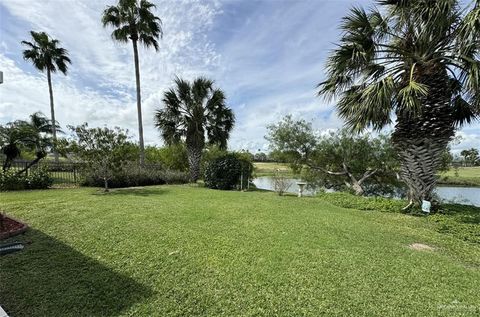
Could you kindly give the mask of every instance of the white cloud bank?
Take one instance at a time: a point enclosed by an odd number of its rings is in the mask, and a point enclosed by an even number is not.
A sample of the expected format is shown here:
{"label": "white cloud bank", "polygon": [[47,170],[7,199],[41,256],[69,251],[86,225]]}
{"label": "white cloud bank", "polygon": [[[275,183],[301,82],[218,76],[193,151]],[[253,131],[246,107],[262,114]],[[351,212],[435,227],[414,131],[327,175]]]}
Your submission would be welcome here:
{"label": "white cloud bank", "polygon": [[[57,73],[53,77],[54,95],[58,121],[64,126],[68,124],[78,124],[88,121],[91,126],[121,126],[129,129],[134,135],[137,129],[134,70],[131,44],[114,43],[110,36],[111,31],[103,28],[100,21],[102,10],[114,1],[77,1],[71,0],[27,1],[3,0],[1,4],[0,70],[4,71],[4,83],[0,87],[0,122],[6,122],[14,119],[23,118],[39,110],[49,115],[48,91],[45,75],[38,72],[21,58],[22,48],[19,41],[30,39],[29,30],[44,31],[61,41],[61,45],[68,49],[72,62],[67,77]],[[162,93],[170,85],[175,75],[190,77],[202,74],[209,75],[216,66],[218,56],[213,46],[204,35],[211,26],[216,15],[220,13],[219,4],[214,1],[194,0],[190,1],[157,1],[157,13],[163,20],[164,37],[160,42],[160,51],[140,49],[143,110],[146,142],[151,144],[162,143],[153,127],[153,114],[155,109],[160,107]],[[7,18],[13,22],[7,25]]]}

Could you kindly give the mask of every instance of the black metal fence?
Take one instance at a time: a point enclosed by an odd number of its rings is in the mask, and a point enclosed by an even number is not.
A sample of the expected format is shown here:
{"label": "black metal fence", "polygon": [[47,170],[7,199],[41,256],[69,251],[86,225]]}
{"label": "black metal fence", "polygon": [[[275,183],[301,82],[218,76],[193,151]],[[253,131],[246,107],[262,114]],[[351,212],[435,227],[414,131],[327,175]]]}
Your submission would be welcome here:
{"label": "black metal fence", "polygon": [[[78,184],[83,180],[85,163],[64,162],[40,161],[39,163],[32,166],[28,168],[32,161],[24,160],[14,160],[9,169],[17,172],[24,171],[27,175],[33,171],[39,168],[45,168],[50,176],[54,179],[54,184]],[[0,161],[0,162],[1,166],[5,163]]]}
{"label": "black metal fence", "polygon": [[[8,169],[16,172],[24,171],[27,175],[39,168],[44,168],[52,178],[55,184],[62,185],[66,185],[70,184],[74,185],[79,184],[84,180],[86,172],[86,163],[78,162],[63,162],[45,161],[43,160],[31,166],[32,161],[24,160],[16,160],[11,163],[11,165]],[[145,164],[141,167],[145,169],[158,170],[163,169],[162,165],[158,164]],[[0,169],[4,162],[0,160]]]}

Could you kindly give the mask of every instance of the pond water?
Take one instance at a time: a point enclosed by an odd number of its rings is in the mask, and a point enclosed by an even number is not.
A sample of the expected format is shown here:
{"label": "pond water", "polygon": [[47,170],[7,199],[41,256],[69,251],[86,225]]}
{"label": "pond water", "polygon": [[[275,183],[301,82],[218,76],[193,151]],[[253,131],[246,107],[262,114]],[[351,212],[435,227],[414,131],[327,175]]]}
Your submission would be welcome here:
{"label": "pond water", "polygon": [[[439,186],[436,190],[437,194],[439,198],[446,202],[452,202],[462,204],[478,206],[480,207],[480,187],[463,187],[443,186]],[[253,182],[257,188],[261,189],[270,190],[274,190],[274,184],[273,177],[269,176],[265,176],[263,177],[259,177],[253,180]],[[290,186],[286,192],[293,193],[298,193],[299,188],[297,184],[301,179],[292,179],[287,180]],[[306,195],[311,195],[315,194],[315,191],[309,190],[305,190],[304,193]]]}

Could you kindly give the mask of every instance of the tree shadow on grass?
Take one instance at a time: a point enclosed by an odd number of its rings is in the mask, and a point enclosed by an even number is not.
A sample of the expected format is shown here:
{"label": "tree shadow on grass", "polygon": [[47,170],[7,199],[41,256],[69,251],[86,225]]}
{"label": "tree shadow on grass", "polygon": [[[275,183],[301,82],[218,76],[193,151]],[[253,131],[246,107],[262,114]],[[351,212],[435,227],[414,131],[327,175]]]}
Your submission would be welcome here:
{"label": "tree shadow on grass", "polygon": [[167,191],[166,189],[157,187],[131,187],[127,188],[121,188],[111,189],[107,192],[102,191],[104,190],[98,190],[100,191],[94,193],[94,195],[117,196],[115,195],[122,196],[145,196],[165,194]]}
{"label": "tree shadow on grass", "polygon": [[149,288],[128,277],[116,272],[97,261],[84,255],[65,244],[37,230],[30,229],[24,237],[10,239],[15,241],[32,240],[32,244],[26,245],[25,250],[0,257],[0,297],[2,307],[12,316],[83,316],[117,316],[131,306],[152,294]]}

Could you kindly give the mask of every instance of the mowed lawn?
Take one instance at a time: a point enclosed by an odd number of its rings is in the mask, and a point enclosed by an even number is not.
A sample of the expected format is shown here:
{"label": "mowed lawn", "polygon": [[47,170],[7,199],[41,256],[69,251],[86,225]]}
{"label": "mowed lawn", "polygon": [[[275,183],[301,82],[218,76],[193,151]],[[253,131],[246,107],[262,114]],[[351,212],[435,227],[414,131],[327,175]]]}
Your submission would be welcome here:
{"label": "mowed lawn", "polygon": [[269,162],[254,162],[255,174],[257,176],[273,176],[278,170],[282,175],[289,176],[294,176],[294,174],[289,164],[285,163]]}
{"label": "mowed lawn", "polygon": [[459,167],[457,171],[458,175],[455,175],[455,170],[456,169],[452,168],[448,171],[440,174],[441,178],[440,179],[440,183],[452,184],[470,186],[480,186],[480,166],[476,166],[474,167]]}
{"label": "mowed lawn", "polygon": [[452,168],[448,171],[440,174],[440,183],[469,186],[480,186],[480,167],[460,167],[457,171],[457,176],[454,168]]}
{"label": "mowed lawn", "polygon": [[[480,312],[480,246],[437,231],[428,218],[399,214],[338,208],[318,198],[279,197],[269,192],[233,192],[218,191],[184,185],[116,190],[106,194],[90,188],[0,193],[0,207],[12,215],[27,222],[32,228],[23,236],[10,239],[28,243],[23,251],[0,257],[0,303],[12,317],[29,316],[341,316],[478,316]],[[419,251],[408,248],[411,243],[422,243],[433,247],[434,251]]]}

